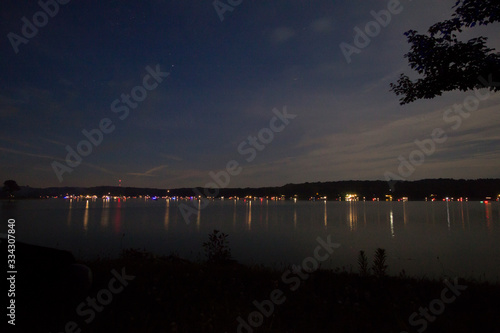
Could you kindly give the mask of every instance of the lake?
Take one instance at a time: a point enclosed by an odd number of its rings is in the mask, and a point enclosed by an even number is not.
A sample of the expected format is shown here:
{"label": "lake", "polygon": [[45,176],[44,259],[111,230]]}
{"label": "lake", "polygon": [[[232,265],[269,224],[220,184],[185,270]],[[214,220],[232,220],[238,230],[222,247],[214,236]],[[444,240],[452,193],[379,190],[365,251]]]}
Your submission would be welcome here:
{"label": "lake", "polygon": [[[289,264],[299,264],[306,258],[313,255],[318,236],[324,239],[330,234],[331,241],[342,244],[321,267],[357,270],[357,256],[360,250],[365,250],[371,263],[375,249],[379,247],[387,249],[389,273],[398,274],[403,268],[408,275],[432,277],[449,276],[473,277],[493,281],[500,281],[500,202],[360,202],[245,200],[214,200],[203,208],[200,201],[156,200],[138,198],[134,199],[72,199],[23,200],[1,203],[0,215],[3,222],[12,217],[16,220],[16,237],[18,241],[70,250],[79,258],[92,259],[100,256],[115,257],[125,248],[140,248],[159,254],[176,253],[188,259],[204,259],[202,244],[215,228],[227,234],[233,257],[243,263],[268,265],[279,268]],[[190,224],[186,223],[179,209],[180,202],[199,208],[191,217]]]}

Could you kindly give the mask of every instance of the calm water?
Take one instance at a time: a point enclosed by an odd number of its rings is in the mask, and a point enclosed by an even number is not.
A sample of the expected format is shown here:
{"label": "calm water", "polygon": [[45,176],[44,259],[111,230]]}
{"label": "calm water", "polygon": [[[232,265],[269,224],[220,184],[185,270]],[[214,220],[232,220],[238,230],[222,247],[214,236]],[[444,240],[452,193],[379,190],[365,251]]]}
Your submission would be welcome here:
{"label": "calm water", "polygon": [[[285,263],[300,264],[304,258],[313,255],[317,237],[331,235],[332,241],[341,244],[328,261],[323,263],[323,267],[343,267],[357,269],[356,259],[359,250],[366,250],[370,260],[376,247],[381,247],[387,250],[390,273],[399,273],[403,268],[410,275],[435,277],[445,275],[482,278],[494,281],[500,280],[500,203],[458,202],[335,202],[252,201],[234,200],[214,201],[191,216],[191,222],[186,224],[180,212],[177,201],[134,199],[122,200],[75,200],[51,199],[9,202],[2,202],[0,213],[3,222],[12,217],[16,219],[16,234],[19,241],[72,250],[79,258],[93,258],[99,256],[116,256],[122,248],[142,248],[160,254],[170,254],[174,252],[191,259],[204,259],[202,244],[213,229],[218,229],[228,234],[233,256],[243,263],[262,263],[279,267]],[[192,205],[198,205],[197,201],[186,203]]]}

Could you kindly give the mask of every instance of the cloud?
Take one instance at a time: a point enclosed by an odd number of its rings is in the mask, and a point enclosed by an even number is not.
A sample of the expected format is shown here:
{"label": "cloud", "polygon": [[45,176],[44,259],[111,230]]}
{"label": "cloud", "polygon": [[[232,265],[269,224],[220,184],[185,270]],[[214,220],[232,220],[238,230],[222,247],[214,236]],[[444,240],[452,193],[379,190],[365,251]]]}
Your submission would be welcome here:
{"label": "cloud", "polygon": [[3,151],[9,153],[21,155],[34,157],[46,159],[50,159],[55,160],[64,161],[64,159],[59,159],[61,158],[54,157],[47,155],[37,154],[29,153],[17,150],[0,147],[0,151]]}
{"label": "cloud", "polygon": [[295,36],[295,32],[293,29],[286,27],[279,27],[274,30],[271,35],[271,40],[276,43],[281,43],[285,42],[289,40]]}
{"label": "cloud", "polygon": [[176,161],[183,161],[183,159],[177,156],[173,155],[166,154],[162,153],[159,154],[159,155],[164,157],[168,159],[170,159]]}
{"label": "cloud", "polygon": [[[53,161],[58,161],[63,162],[63,165],[67,161],[64,159],[48,155],[31,153],[26,152],[13,149],[6,148],[0,147],[0,151],[2,151],[8,153],[26,156],[34,157],[44,159],[49,159]],[[113,174],[115,173],[103,167],[95,165],[88,163],[81,163],[81,165],[84,165],[107,174]]]}
{"label": "cloud", "polygon": [[155,167],[142,173],[127,173],[127,175],[143,177],[156,177],[158,176],[154,174],[155,172],[163,169],[168,167],[168,165],[161,165],[156,167]]}
{"label": "cloud", "polygon": [[82,163],[82,165],[84,165],[107,174],[115,174],[115,173],[103,167],[95,165],[88,163]]}
{"label": "cloud", "polygon": [[311,24],[311,29],[316,32],[320,33],[332,31],[333,30],[332,21],[332,20],[326,17],[325,17],[314,20]]}
{"label": "cloud", "polygon": [[0,108],[0,117],[6,117],[14,115],[18,113],[20,109],[14,106],[5,106]]}
{"label": "cloud", "polygon": [[43,137],[39,137],[43,140],[56,145],[63,146],[64,146],[65,148],[66,144],[58,141],[49,139]]}
{"label": "cloud", "polygon": [[33,148],[35,147],[31,144],[27,142],[14,139],[10,137],[2,136],[4,137],[0,137],[0,140],[9,142],[11,146],[14,145],[16,145],[29,148]]}

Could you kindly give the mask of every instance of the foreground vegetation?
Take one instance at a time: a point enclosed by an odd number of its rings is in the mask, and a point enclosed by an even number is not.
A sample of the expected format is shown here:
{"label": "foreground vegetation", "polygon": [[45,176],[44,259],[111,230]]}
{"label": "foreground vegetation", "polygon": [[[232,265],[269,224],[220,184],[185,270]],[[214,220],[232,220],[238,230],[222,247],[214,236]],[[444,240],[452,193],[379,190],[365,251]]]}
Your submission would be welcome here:
{"label": "foreground vegetation", "polygon": [[[440,297],[445,286],[442,282],[398,277],[377,278],[373,276],[362,277],[356,274],[318,270],[294,292],[282,280],[282,273],[262,267],[248,267],[236,264],[228,265],[209,265],[184,261],[174,256],[166,257],[156,257],[146,254],[113,260],[100,260],[89,264],[95,273],[95,285],[89,294],[96,295],[99,290],[106,287],[111,275],[109,270],[126,267],[126,272],[136,277],[92,322],[84,327],[84,332],[237,332],[239,316],[246,319],[251,312],[255,311],[254,300],[261,302],[270,298],[270,292],[277,288],[283,291],[286,299],[283,304],[274,306],[274,311],[255,332],[387,332],[414,331],[407,318],[421,307],[428,307],[431,301]],[[468,288],[452,304],[446,305],[444,312],[428,325],[427,332],[492,332],[498,329],[500,308],[500,287],[471,281],[459,281]]]}
{"label": "foreground vegetation", "polygon": [[[204,245],[207,256],[207,262],[191,262],[174,255],[158,256],[135,249],[125,250],[118,259],[101,259],[85,263],[93,270],[94,280],[92,288],[83,296],[64,305],[51,308],[34,308],[41,319],[57,315],[57,322],[44,327],[44,332],[273,332],[485,332],[498,332],[500,306],[500,285],[483,282],[450,279],[447,283],[438,280],[420,279],[403,276],[394,277],[386,276],[385,251],[378,248],[371,263],[363,252],[358,259],[359,273],[318,269],[297,284],[283,278],[284,271],[294,275],[293,269],[282,271],[261,266],[245,266],[233,261],[226,243],[226,235],[215,232]],[[121,289],[118,282],[110,287],[115,289],[110,300],[105,294],[114,278],[113,272],[126,272],[128,279]],[[83,302],[90,304],[89,299],[102,300],[93,312],[88,305],[79,315],[76,310]],[[33,332],[42,326],[39,321],[32,321],[33,327],[28,331]],[[454,292],[449,289],[449,285],[459,285]],[[252,319],[255,327],[248,324]],[[277,297],[276,290],[282,292]]]}

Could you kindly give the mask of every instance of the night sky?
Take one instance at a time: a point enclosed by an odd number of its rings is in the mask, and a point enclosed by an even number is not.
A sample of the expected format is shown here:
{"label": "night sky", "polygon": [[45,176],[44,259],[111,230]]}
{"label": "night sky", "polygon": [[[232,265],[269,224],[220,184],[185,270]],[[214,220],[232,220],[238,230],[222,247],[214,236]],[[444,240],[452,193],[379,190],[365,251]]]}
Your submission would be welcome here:
{"label": "night sky", "polygon": [[[455,104],[462,105],[474,92],[451,92],[432,100],[423,100],[404,106],[399,105],[399,97],[388,90],[402,72],[413,75],[403,56],[410,49],[403,32],[413,29],[423,32],[434,23],[450,17],[455,1],[402,0],[387,25],[347,61],[340,46],[342,42],[354,45],[355,27],[363,28],[375,18],[369,12],[386,10],[390,1],[244,1],[219,16],[211,1],[68,1],[52,17],[35,14],[43,9],[36,1],[4,0],[1,5],[0,110],[0,176],[34,187],[117,185],[120,178],[123,186],[168,188],[202,186],[213,180],[210,174],[225,170],[229,161],[236,161],[239,173],[231,176],[227,187],[256,187],[320,181],[385,179],[386,171],[398,175],[399,157],[406,159],[418,148],[414,140],[428,142],[436,128],[441,128],[446,138],[436,142],[423,162],[401,178],[410,180],[428,178],[500,178],[500,94],[490,94],[466,119],[452,109]],[[500,50],[498,25],[465,32],[466,39],[479,35],[490,36],[489,46]],[[23,16],[32,24],[34,14],[41,25],[33,36],[13,46],[12,34],[22,37]],[[71,168],[66,160],[68,149],[77,151],[78,144],[86,155]],[[95,134],[91,153],[86,148],[84,130]],[[134,93],[138,101],[121,99]],[[288,114],[289,119],[281,120],[275,114]],[[109,133],[96,134],[100,126]],[[57,176],[54,166],[64,171]],[[253,148],[249,136],[257,139]]]}

